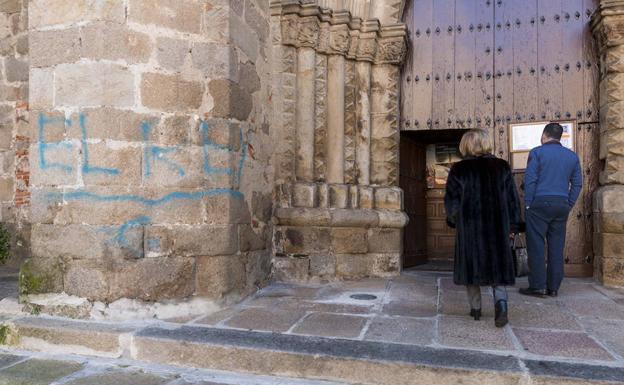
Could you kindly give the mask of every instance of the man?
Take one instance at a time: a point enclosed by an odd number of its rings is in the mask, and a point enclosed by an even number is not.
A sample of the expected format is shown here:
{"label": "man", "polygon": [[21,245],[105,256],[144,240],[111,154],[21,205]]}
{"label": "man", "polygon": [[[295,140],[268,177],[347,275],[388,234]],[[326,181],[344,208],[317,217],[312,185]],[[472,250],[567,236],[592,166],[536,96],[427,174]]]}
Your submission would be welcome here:
{"label": "man", "polygon": [[[579,195],[582,187],[582,174],[578,156],[572,151],[564,147],[560,142],[564,129],[559,123],[549,123],[544,129],[541,140],[542,145],[530,151],[525,177],[525,187],[527,251],[529,258],[529,287],[520,289],[520,294],[542,297],[548,296],[556,297],[564,274],[564,253],[567,218]],[[545,263],[545,241],[548,249],[548,261]]]}

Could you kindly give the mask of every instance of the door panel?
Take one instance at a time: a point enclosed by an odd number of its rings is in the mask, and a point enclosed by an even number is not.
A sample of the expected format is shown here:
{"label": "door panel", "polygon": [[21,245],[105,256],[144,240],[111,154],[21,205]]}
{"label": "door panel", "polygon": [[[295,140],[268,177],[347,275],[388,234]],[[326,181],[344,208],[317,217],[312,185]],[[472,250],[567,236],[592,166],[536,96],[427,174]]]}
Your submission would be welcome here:
{"label": "door panel", "polygon": [[400,145],[400,187],[403,189],[405,198],[404,203],[405,211],[409,218],[409,222],[404,231],[404,267],[409,267],[427,262],[426,220],[426,207],[425,203],[426,199],[425,195],[426,187],[426,152],[425,145],[418,143],[411,139],[406,137],[402,137]]}
{"label": "door panel", "polygon": [[[485,128],[491,132],[497,156],[509,160],[508,123],[550,120],[577,120],[576,151],[581,159],[585,182],[579,201],[569,218],[566,252],[568,274],[591,274],[593,221],[592,217],[592,194],[598,184],[599,161],[598,156],[599,131],[598,120],[598,59],[589,24],[591,15],[600,0],[413,0],[406,21],[411,35],[412,55],[405,70],[412,75],[403,80],[403,130],[415,130],[461,128]],[[429,233],[429,243],[436,246],[442,241]],[[429,228],[439,230],[438,223],[429,222]],[[518,173],[515,180],[521,182],[524,174]],[[433,206],[431,215],[440,215]]]}

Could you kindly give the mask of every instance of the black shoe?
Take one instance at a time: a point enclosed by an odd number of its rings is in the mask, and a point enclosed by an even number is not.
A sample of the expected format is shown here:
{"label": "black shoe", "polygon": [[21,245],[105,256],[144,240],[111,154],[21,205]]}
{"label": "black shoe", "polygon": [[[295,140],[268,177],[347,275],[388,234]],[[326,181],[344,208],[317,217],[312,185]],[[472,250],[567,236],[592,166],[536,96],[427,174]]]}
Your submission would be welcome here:
{"label": "black shoe", "polygon": [[479,321],[481,316],[481,309],[471,309],[470,314],[474,319],[475,321]]}
{"label": "black shoe", "polygon": [[557,290],[548,290],[547,293],[548,296],[553,297],[557,297],[558,295],[558,294]]}
{"label": "black shoe", "polygon": [[542,289],[542,290],[530,288],[531,287],[527,288],[520,288],[519,291],[520,294],[524,295],[537,297],[544,298],[547,294],[546,290]]}
{"label": "black shoe", "polygon": [[504,327],[508,322],[508,314],[507,301],[503,300],[499,300],[495,305],[495,326],[501,328],[499,327]]}

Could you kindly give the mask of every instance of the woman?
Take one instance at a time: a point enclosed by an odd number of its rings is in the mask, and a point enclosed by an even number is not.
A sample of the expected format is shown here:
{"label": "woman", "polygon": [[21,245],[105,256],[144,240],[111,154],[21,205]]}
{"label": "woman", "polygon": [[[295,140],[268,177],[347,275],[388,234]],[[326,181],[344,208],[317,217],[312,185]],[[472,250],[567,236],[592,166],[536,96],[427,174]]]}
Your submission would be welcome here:
{"label": "woman", "polygon": [[449,173],[446,188],[445,204],[448,225],[456,229],[456,238],[454,268],[454,284],[467,286],[468,297],[471,307],[470,315],[479,320],[481,313],[481,299],[480,286],[489,286],[493,287],[495,306],[495,325],[500,328],[508,323],[506,285],[513,285],[515,281],[514,267],[510,244],[510,235],[518,230],[520,223],[520,205],[509,163],[492,155],[492,143],[486,130],[469,130],[461,139],[459,151],[465,159],[453,165]]}

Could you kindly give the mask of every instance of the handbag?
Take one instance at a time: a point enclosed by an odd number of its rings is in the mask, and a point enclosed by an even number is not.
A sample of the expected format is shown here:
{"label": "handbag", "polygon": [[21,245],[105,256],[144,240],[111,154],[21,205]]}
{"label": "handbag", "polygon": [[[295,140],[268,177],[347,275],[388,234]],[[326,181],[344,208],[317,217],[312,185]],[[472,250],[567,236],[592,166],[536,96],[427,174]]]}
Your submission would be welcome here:
{"label": "handbag", "polygon": [[520,234],[515,234],[511,246],[514,268],[516,277],[523,277],[528,275],[529,271],[528,258],[528,254],[526,246],[520,238]]}

